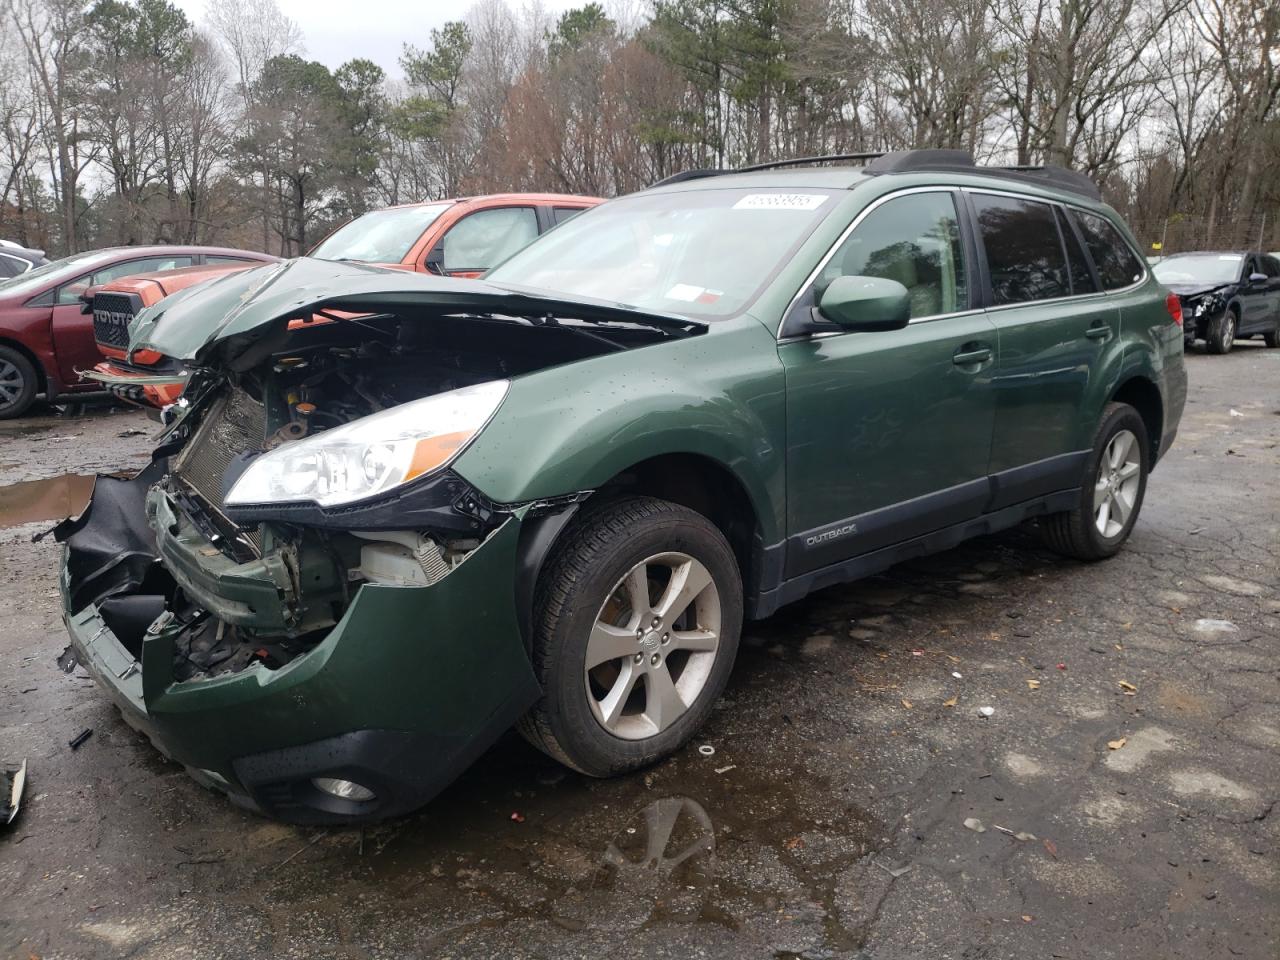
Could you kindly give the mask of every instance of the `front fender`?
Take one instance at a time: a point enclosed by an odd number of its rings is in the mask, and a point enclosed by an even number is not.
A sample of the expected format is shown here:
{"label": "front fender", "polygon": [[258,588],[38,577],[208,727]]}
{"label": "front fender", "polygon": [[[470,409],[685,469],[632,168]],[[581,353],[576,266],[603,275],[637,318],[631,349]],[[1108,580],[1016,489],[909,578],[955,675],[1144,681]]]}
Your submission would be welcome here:
{"label": "front fender", "polygon": [[773,336],[756,321],[744,317],[715,324],[706,334],[563,365],[515,379],[496,417],[457,461],[454,469],[485,495],[498,503],[518,503],[548,499],[597,488],[638,462],[666,454],[693,453],[718,461],[740,480],[753,504],[766,544],[781,540],[785,486],[785,422],[783,375]]}

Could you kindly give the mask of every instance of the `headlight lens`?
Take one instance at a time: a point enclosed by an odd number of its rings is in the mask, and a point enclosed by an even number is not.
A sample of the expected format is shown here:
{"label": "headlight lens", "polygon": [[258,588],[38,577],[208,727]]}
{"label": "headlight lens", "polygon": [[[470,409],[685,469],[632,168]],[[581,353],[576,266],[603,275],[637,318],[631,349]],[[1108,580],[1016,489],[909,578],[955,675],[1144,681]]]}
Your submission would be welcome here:
{"label": "headlight lens", "polygon": [[231,489],[224,502],[231,505],[310,501],[322,506],[345,504],[374,496],[441,468],[455,458],[488,422],[506,395],[509,381],[499,380],[451,391],[401,405],[285,445],[256,457]]}

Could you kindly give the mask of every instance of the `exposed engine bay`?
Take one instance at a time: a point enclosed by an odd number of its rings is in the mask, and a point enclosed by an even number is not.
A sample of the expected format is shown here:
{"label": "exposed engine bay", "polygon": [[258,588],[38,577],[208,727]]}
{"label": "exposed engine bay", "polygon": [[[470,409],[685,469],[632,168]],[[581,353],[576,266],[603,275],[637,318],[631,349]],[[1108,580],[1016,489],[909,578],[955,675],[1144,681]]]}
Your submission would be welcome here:
{"label": "exposed engine bay", "polygon": [[517,317],[408,311],[367,313],[321,312],[282,319],[266,336],[193,368],[181,412],[164,434],[151,467],[130,482],[100,477],[90,510],[57,530],[68,546],[68,583],[74,611],[93,603],[121,644],[139,660],[147,636],[164,632],[174,640],[173,680],[190,682],[258,666],[274,670],[315,648],[341,618],[363,582],[427,587],[449,575],[522,505],[492,503],[445,465],[384,494],[327,511],[314,503],[230,504],[227,495],[258,457],[407,403],[681,335],[645,324],[563,321],[554,317]]}

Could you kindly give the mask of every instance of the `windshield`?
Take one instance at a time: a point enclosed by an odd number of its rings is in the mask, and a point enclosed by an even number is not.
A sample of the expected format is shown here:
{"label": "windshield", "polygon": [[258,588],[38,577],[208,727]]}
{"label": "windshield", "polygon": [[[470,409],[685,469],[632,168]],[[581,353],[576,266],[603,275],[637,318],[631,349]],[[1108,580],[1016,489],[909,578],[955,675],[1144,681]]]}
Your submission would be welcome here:
{"label": "windshield", "polygon": [[379,264],[400,264],[423,233],[452,204],[442,203],[408,207],[391,208],[367,213],[351,221],[324,240],[311,251],[310,257],[328,260],[351,260]]}
{"label": "windshield", "polygon": [[1165,258],[1152,268],[1157,279],[1164,284],[1223,284],[1236,282],[1239,278],[1243,256],[1235,254],[1198,254]]}
{"label": "windshield", "polygon": [[831,191],[808,189],[797,191],[762,189],[707,189],[626,197],[585,212],[556,228],[485,275],[495,283],[528,286],[616,302],[632,308],[710,318],[731,316],[749,306],[835,202]]}
{"label": "windshield", "polygon": [[100,251],[96,252],[76,254],[53,261],[8,279],[0,280],[0,294],[6,295],[37,291],[50,285],[75,276],[99,264],[110,260],[119,253],[111,251]]}

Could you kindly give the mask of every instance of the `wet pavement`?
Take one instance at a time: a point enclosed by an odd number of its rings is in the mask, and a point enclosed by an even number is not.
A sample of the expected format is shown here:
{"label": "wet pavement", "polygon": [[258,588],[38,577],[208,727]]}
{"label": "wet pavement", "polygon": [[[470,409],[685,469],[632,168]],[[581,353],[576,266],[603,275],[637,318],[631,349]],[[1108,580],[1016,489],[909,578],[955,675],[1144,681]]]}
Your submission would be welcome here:
{"label": "wet pavement", "polygon": [[[0,833],[0,957],[505,957],[1211,958],[1280,957],[1280,564],[1280,353],[1248,342],[1226,357],[1188,356],[1192,393],[1178,444],[1152,477],[1140,522],[1125,553],[1104,564],[1082,565],[1051,556],[1024,530],[993,537],[810,598],[749,629],[727,695],[703,732],[684,752],[644,773],[595,782],[561,768],[510,735],[422,813],[362,830],[293,828],[250,816],[196,785],[127,727],[82,672],[63,676],[53,661],[66,644],[55,589],[57,545],[30,537],[50,524],[15,511],[0,534],[0,762],[29,759],[29,784],[20,816]],[[154,425],[139,414],[98,409],[73,419],[49,416],[0,425],[0,484],[142,466]],[[0,506],[32,500],[0,487]],[[74,752],[68,742],[88,728],[94,735]]]}

